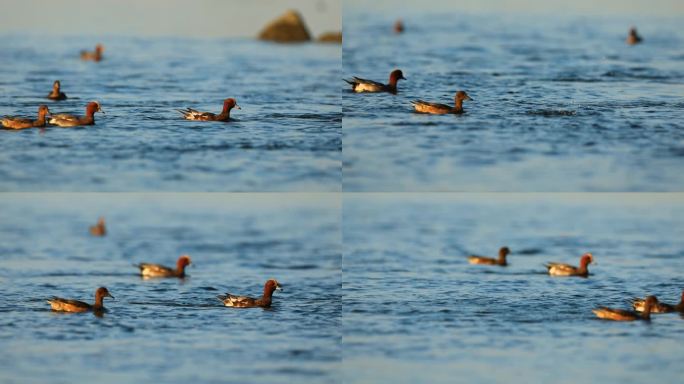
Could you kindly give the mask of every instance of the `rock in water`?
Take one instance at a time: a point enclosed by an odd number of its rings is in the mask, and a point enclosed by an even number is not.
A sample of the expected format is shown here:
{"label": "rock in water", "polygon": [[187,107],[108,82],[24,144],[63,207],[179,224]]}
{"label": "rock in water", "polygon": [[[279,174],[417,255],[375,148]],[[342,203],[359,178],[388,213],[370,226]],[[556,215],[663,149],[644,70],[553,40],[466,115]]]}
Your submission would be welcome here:
{"label": "rock in water", "polygon": [[311,41],[311,37],[308,31],[303,19],[299,13],[293,10],[289,10],[283,15],[265,26],[259,35],[259,39],[274,41],[282,43]]}
{"label": "rock in water", "polygon": [[328,43],[342,43],[342,33],[340,32],[328,32],[319,36],[318,39],[319,42]]}

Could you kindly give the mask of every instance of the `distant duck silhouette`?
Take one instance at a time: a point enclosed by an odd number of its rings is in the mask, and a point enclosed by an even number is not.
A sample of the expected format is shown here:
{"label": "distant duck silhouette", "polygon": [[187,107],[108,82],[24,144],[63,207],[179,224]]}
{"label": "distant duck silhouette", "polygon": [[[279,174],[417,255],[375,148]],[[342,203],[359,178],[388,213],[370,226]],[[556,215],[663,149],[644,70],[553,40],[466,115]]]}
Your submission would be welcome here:
{"label": "distant duck silhouette", "polygon": [[46,123],[46,116],[51,113],[46,105],[40,105],[38,111],[38,116],[36,120],[33,120],[29,118],[18,117],[12,116],[6,116],[0,119],[0,123],[4,128],[17,130],[22,129],[34,127],[45,127]]}
{"label": "distant duck silhouette", "polygon": [[474,100],[464,91],[458,91],[454,98],[454,107],[448,105],[428,102],[421,100],[417,100],[410,102],[414,105],[414,110],[419,113],[434,114],[461,114],[464,112],[463,105],[463,100]]}
{"label": "distant duck silhouette", "polygon": [[175,269],[170,268],[159,264],[143,263],[136,265],[140,270],[140,273],[143,278],[182,278],[186,277],[185,270],[186,266],[193,264],[189,255],[182,255],[177,259],[177,264]]}
{"label": "distant duck silhouette", "polygon": [[67,97],[65,93],[61,92],[61,84],[59,80],[56,80],[53,84],[53,89],[51,93],[47,96],[48,99],[55,100],[63,100],[67,99]]}
{"label": "distant duck silhouette", "polygon": [[472,264],[497,265],[502,266],[507,266],[507,262],[506,257],[510,252],[509,247],[500,247],[498,259],[487,257],[473,255],[468,257],[469,263]]}
{"label": "distant duck silhouette", "polygon": [[390,73],[388,84],[383,84],[378,82],[357,77],[353,77],[352,79],[342,79],[346,82],[352,85],[352,90],[357,93],[367,92],[371,93],[386,92],[396,94],[397,92],[397,84],[400,79],[406,80],[401,70],[396,69]]}
{"label": "distant duck silhouette", "polygon": [[599,307],[591,311],[598,317],[606,320],[621,321],[650,320],[650,316],[652,309],[658,305],[658,299],[654,296],[648,296],[645,301],[643,312],[638,312],[626,310],[603,307]]}
{"label": "distant duck silhouette", "polygon": [[589,273],[588,270],[588,264],[593,263],[593,255],[590,253],[586,253],[581,256],[579,268],[568,264],[551,262],[546,264],[547,269],[549,274],[553,276],[574,276],[587,277]]}
{"label": "distant duck silhouette", "polygon": [[267,308],[271,306],[273,292],[276,290],[282,290],[280,283],[274,279],[270,279],[265,284],[262,297],[260,298],[254,298],[246,296],[238,296],[227,293],[223,295],[218,295],[217,298],[222,301],[225,306],[230,307],[246,308],[259,307]]}
{"label": "distant duck silhouette", "polygon": [[69,127],[89,125],[94,125],[95,123],[94,114],[97,112],[105,113],[101,108],[100,104],[96,101],[92,101],[87,104],[86,108],[86,112],[85,116],[79,116],[67,114],[52,114],[49,123],[55,125],[62,127]]}
{"label": "distant duck silhouette", "polygon": [[106,230],[105,221],[104,217],[100,217],[98,220],[97,224],[89,227],[90,234],[94,236],[105,236],[106,234]]}
{"label": "distant duck silhouette", "polygon": [[639,36],[637,32],[636,27],[631,27],[627,38],[626,40],[627,44],[632,45],[634,45],[642,42],[643,39]]}
{"label": "distant duck silhouette", "polygon": [[97,44],[94,51],[87,51],[85,50],[81,51],[80,56],[82,60],[89,61],[93,61],[97,62],[102,61],[103,57],[102,53],[104,52],[104,48],[102,44]]}
{"label": "distant duck silhouette", "polygon": [[101,312],[105,311],[103,304],[103,297],[109,297],[114,299],[105,287],[99,287],[95,293],[95,303],[92,305],[81,301],[70,299],[66,299],[58,297],[52,297],[46,301],[50,304],[53,311],[72,312],[86,312],[90,311],[97,312]]}
{"label": "distant duck silhouette", "polygon": [[403,33],[405,29],[403,21],[400,19],[398,19],[394,24],[394,32],[398,34],[399,34]]}
{"label": "distant duck silhouette", "polygon": [[230,120],[230,113],[233,108],[241,109],[234,98],[228,98],[224,100],[222,112],[220,114],[216,114],[209,112],[201,112],[194,109],[188,108],[184,110],[177,110],[182,114],[184,118],[188,120],[201,121],[221,121],[225,122]]}

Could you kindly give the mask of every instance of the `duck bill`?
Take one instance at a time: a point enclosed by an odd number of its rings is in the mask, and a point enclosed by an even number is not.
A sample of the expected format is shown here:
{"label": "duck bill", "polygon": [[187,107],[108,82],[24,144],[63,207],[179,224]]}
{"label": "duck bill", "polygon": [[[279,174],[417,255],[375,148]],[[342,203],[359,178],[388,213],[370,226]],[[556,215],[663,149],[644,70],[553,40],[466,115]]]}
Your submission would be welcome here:
{"label": "duck bill", "polygon": [[466,96],[465,100],[473,101],[475,100],[470,97],[471,96]]}
{"label": "duck bill", "polygon": [[283,291],[283,289],[281,285],[277,285],[276,288],[277,291]]}
{"label": "duck bill", "polygon": [[115,300],[115,297],[110,294],[107,294],[107,298],[108,297]]}
{"label": "duck bill", "polygon": [[240,106],[236,104],[235,107],[236,108],[241,110],[241,107]]}

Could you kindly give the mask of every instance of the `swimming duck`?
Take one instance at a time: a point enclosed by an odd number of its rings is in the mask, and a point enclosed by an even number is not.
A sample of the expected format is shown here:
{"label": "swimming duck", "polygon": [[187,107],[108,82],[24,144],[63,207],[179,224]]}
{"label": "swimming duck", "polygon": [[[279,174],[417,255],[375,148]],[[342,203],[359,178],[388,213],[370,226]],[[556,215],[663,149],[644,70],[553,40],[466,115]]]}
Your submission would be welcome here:
{"label": "swimming duck", "polygon": [[403,21],[401,19],[397,19],[394,25],[394,32],[398,34],[405,32],[403,31],[405,30]]}
{"label": "swimming duck", "polygon": [[81,301],[56,297],[51,297],[47,302],[50,304],[53,311],[75,312],[100,311],[104,311],[103,300],[104,297],[109,297],[114,299],[105,287],[99,287],[95,293],[95,303],[92,305]]}
{"label": "swimming duck", "polygon": [[[651,313],[659,313],[680,312],[684,312],[684,291],[682,291],[682,295],[678,304],[674,305],[659,302],[651,308]],[[645,310],[645,300],[637,298],[632,301],[632,305],[635,311],[642,312]]]}
{"label": "swimming duck", "polygon": [[419,113],[436,114],[460,114],[464,112],[462,105],[464,100],[474,100],[464,91],[458,91],[454,98],[455,103],[454,108],[448,105],[435,103],[426,102],[422,100],[417,100],[410,102],[413,104],[415,111]]}
{"label": "swimming duck", "polygon": [[638,44],[638,43],[642,42],[642,38],[639,36],[635,27],[631,27],[627,38],[626,40],[627,44],[632,45]]}
{"label": "swimming duck", "polygon": [[588,277],[588,270],[587,265],[593,262],[593,255],[590,253],[586,253],[580,257],[580,264],[578,268],[574,266],[566,264],[552,262],[547,264],[546,265],[549,274],[553,276],[573,276]]}
{"label": "swimming duck", "polygon": [[499,255],[498,259],[480,256],[473,255],[468,257],[469,263],[472,264],[497,265],[502,266],[507,266],[506,256],[510,253],[509,247],[501,247],[499,251]]}
{"label": "swimming duck", "polygon": [[205,121],[230,121],[230,112],[232,108],[242,109],[237,104],[235,98],[228,98],[224,100],[223,110],[220,114],[216,114],[208,112],[202,112],[189,108],[185,110],[177,110],[182,114],[184,118],[188,120]]}
{"label": "swimming duck", "polygon": [[648,296],[645,301],[644,310],[642,313],[626,310],[601,307],[591,310],[596,316],[602,319],[617,321],[650,320],[650,315],[652,308],[658,304],[658,299],[654,296]]}
{"label": "swimming duck", "polygon": [[13,129],[22,129],[34,127],[44,127],[46,124],[46,115],[50,114],[49,108],[45,105],[40,105],[38,111],[38,117],[35,121],[28,118],[15,117],[11,116],[6,116],[0,120],[0,122],[4,128]]}
{"label": "swimming duck", "polygon": [[94,236],[104,236],[106,235],[106,231],[105,220],[103,217],[100,217],[96,225],[92,226],[89,227],[90,234]]}
{"label": "swimming duck", "polygon": [[276,290],[282,290],[281,285],[274,279],[270,279],[265,284],[262,298],[257,299],[245,296],[237,296],[227,293],[224,295],[218,295],[217,298],[222,301],[225,306],[230,307],[248,308],[255,307],[262,307],[266,308],[271,306],[273,292]]}
{"label": "swimming duck", "polygon": [[83,117],[67,114],[53,114],[50,119],[48,123],[62,127],[69,127],[89,125],[95,125],[94,112],[100,112],[105,113],[101,108],[99,102],[95,101],[87,103],[86,109],[86,113]]}
{"label": "swimming duck", "polygon": [[83,50],[80,52],[80,56],[82,60],[99,62],[103,58],[102,54],[104,50],[104,48],[102,44],[97,44],[94,51],[89,51]]}
{"label": "swimming duck", "polygon": [[48,99],[55,100],[63,100],[67,99],[67,97],[65,93],[61,92],[60,88],[61,84],[59,80],[56,80],[53,84],[53,89],[51,93],[47,96]]}
{"label": "swimming duck", "polygon": [[389,78],[389,82],[387,85],[370,80],[354,77],[350,80],[344,78],[343,80],[352,85],[352,90],[357,93],[366,92],[376,93],[379,92],[388,92],[393,94],[397,93],[397,81],[401,79],[407,80],[403,75],[402,71],[397,69],[391,72]]}
{"label": "swimming duck", "polygon": [[164,278],[168,277],[185,278],[185,267],[191,264],[191,259],[189,255],[182,255],[177,259],[176,270],[159,264],[142,263],[135,265],[140,269],[140,273],[143,278]]}

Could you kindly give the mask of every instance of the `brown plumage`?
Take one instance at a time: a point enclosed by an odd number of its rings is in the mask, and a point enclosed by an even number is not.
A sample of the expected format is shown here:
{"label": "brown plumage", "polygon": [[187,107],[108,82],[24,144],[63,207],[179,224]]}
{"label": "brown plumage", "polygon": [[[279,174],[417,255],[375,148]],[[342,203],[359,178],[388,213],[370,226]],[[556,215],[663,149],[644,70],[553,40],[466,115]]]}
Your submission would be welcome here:
{"label": "brown plumage", "polygon": [[652,308],[658,304],[658,299],[654,296],[650,296],[646,298],[644,309],[642,313],[626,310],[601,307],[592,310],[596,316],[602,319],[617,321],[650,320],[650,315]]}
{"label": "brown plumage", "polygon": [[97,224],[89,227],[89,231],[91,235],[96,236],[105,236],[106,234],[106,230],[105,221],[104,217],[100,217],[98,220]]}
{"label": "brown plumage", "polygon": [[354,77],[351,79],[342,79],[352,85],[352,90],[357,93],[367,92],[371,93],[384,92],[395,94],[397,93],[397,84],[400,79],[407,80],[403,75],[402,71],[397,69],[390,73],[388,84],[384,84],[370,80]]}
{"label": "brown plumage", "polygon": [[183,278],[186,276],[185,272],[185,268],[192,263],[191,259],[189,255],[182,255],[177,259],[177,264],[175,269],[170,268],[159,264],[143,263],[135,265],[140,269],[140,273],[143,278]]}
{"label": "brown plumage", "polygon": [[51,93],[47,96],[48,99],[55,100],[63,100],[67,99],[67,97],[65,93],[61,92],[61,84],[59,80],[58,80],[53,83],[53,89]]}
{"label": "brown plumage", "polygon": [[104,297],[109,297],[114,299],[105,287],[99,287],[95,293],[95,303],[92,305],[81,301],[70,299],[65,299],[57,297],[52,297],[46,301],[50,304],[53,311],[76,312],[99,311],[104,311],[103,300]]}
{"label": "brown plumage", "polygon": [[80,52],[80,56],[82,60],[89,61],[93,61],[98,62],[102,60],[103,56],[104,48],[102,44],[97,44],[94,51],[88,51],[84,50]]}
{"label": "brown plumage", "polygon": [[[651,309],[651,313],[661,313],[680,312],[684,312],[684,290],[682,293],[679,304],[673,305],[659,302]],[[637,298],[632,300],[632,305],[634,309],[639,312],[643,312],[645,309],[645,300]]]}
{"label": "brown plumage", "polygon": [[51,113],[46,105],[40,105],[38,109],[38,116],[36,120],[33,120],[29,118],[25,118],[17,117],[7,116],[1,119],[0,122],[4,128],[11,129],[16,129],[16,130],[34,127],[45,127],[46,123],[46,116]]}
{"label": "brown plumage", "polygon": [[588,264],[593,263],[593,255],[590,253],[586,253],[580,257],[580,263],[579,267],[571,266],[573,265],[552,262],[547,264],[546,265],[549,274],[553,276],[574,276],[587,277],[589,273],[588,270]]}
{"label": "brown plumage", "polygon": [[417,100],[410,102],[414,105],[414,110],[419,113],[434,114],[460,114],[464,112],[463,105],[463,100],[474,100],[464,91],[459,91],[455,94],[454,101],[454,107],[448,105],[428,102],[421,100]]}
{"label": "brown plumage", "polygon": [[272,302],[272,295],[275,290],[282,290],[281,285],[274,279],[270,279],[265,284],[263,294],[261,298],[255,298],[244,296],[238,296],[227,293],[224,295],[218,295],[217,298],[222,301],[225,306],[242,308],[261,307],[270,307]]}
{"label": "brown plumage", "polygon": [[95,125],[94,112],[100,112],[105,113],[101,108],[100,104],[96,101],[92,101],[87,104],[86,108],[86,112],[85,116],[78,116],[67,114],[53,114],[50,119],[48,123],[62,127],[69,127],[89,125]]}
{"label": "brown plumage", "polygon": [[488,257],[480,256],[473,255],[468,257],[469,263],[472,264],[495,265],[503,266],[507,266],[507,262],[506,257],[510,252],[509,247],[501,247],[499,251],[499,255],[497,259]]}
{"label": "brown plumage", "polygon": [[642,38],[639,36],[635,27],[631,27],[627,38],[626,40],[627,44],[632,45],[634,45],[642,42]]}
{"label": "brown plumage", "polygon": [[225,122],[230,120],[230,112],[232,108],[241,109],[234,98],[228,98],[224,100],[223,109],[220,114],[216,114],[208,112],[202,112],[189,108],[184,109],[186,110],[177,110],[182,114],[184,118],[188,120],[203,121],[221,121]]}
{"label": "brown plumage", "polygon": [[394,24],[394,32],[398,34],[403,33],[405,29],[403,21],[400,19],[398,19]]}

